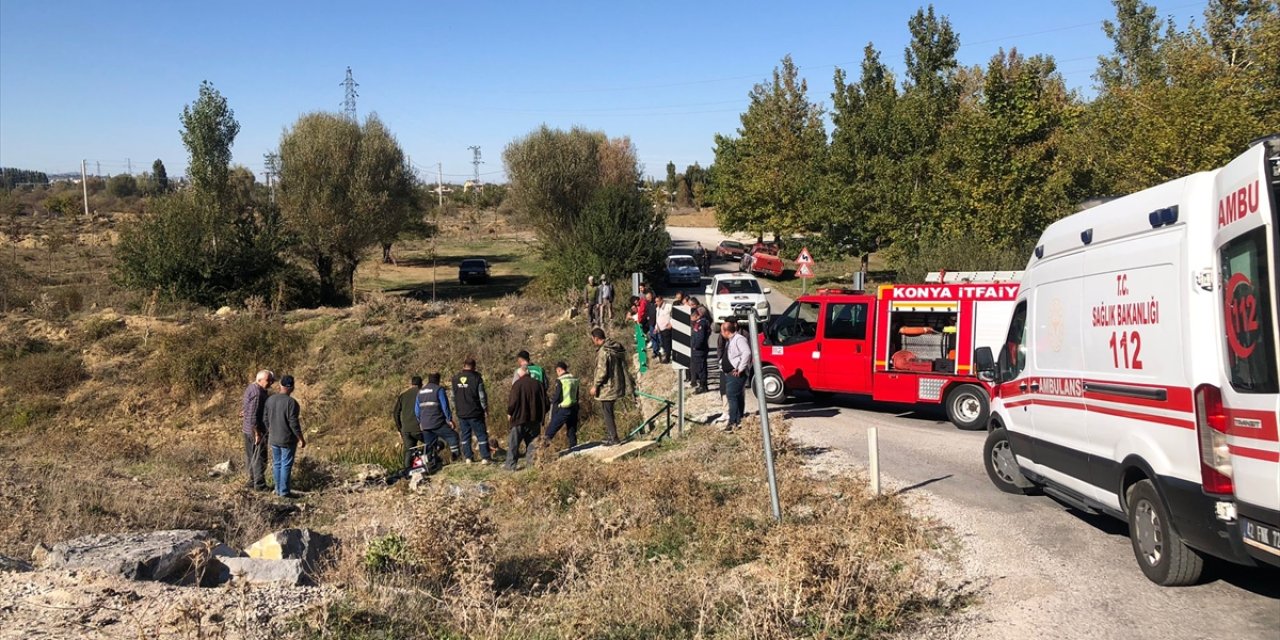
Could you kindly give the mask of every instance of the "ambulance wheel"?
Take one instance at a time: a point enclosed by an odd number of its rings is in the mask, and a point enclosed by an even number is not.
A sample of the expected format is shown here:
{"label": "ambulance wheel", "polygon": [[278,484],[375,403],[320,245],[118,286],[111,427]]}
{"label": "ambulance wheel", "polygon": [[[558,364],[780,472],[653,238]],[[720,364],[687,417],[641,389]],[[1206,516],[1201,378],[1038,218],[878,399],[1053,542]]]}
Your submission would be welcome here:
{"label": "ambulance wheel", "polygon": [[946,413],[951,422],[958,428],[962,430],[979,430],[985,428],[989,415],[989,403],[986,392],[979,386],[966,384],[957,387],[948,394],[946,401]]}
{"label": "ambulance wheel", "polygon": [[1151,581],[1163,586],[1181,586],[1194,584],[1199,581],[1204,567],[1204,559],[1197,552],[1185,545],[1181,537],[1170,527],[1170,517],[1153,483],[1145,479],[1131,486],[1127,494],[1127,508],[1132,547],[1142,571]]}
{"label": "ambulance wheel", "polygon": [[1036,486],[1022,474],[1010,445],[1007,431],[1001,427],[989,433],[984,446],[984,466],[991,481],[1001,492],[1026,495],[1034,492]]}
{"label": "ambulance wheel", "polygon": [[782,403],[786,398],[785,384],[780,372],[776,367],[770,366],[765,366],[762,371],[762,376],[761,381],[766,401],[770,403]]}

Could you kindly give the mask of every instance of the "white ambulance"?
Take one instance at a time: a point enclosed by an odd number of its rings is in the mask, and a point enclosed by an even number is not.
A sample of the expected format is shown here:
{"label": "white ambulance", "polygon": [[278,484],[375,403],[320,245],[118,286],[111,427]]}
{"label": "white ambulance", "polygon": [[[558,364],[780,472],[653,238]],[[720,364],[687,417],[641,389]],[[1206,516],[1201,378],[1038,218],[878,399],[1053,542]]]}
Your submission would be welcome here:
{"label": "white ambulance", "polygon": [[1043,234],[1026,269],[1005,342],[996,356],[980,348],[974,363],[994,380],[992,415],[983,459],[989,476],[999,489],[1016,494],[1042,491],[1081,510],[1108,514],[1128,521],[1134,552],[1145,575],[1158,584],[1177,585],[1198,582],[1206,554],[1249,566],[1262,562],[1280,566],[1280,449],[1276,349],[1277,192],[1280,188],[1280,135],[1259,142],[1224,168],[1191,175],[1100,205],[1054,223]]}

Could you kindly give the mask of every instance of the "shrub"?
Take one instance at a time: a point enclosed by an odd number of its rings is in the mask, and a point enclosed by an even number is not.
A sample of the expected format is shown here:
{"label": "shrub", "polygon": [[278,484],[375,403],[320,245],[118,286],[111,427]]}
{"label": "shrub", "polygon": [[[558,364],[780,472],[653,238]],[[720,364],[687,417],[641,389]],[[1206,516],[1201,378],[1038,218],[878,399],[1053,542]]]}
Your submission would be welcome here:
{"label": "shrub", "polygon": [[279,373],[296,363],[299,355],[307,346],[303,335],[278,323],[247,316],[239,316],[229,321],[201,320],[182,331],[162,336],[157,346],[158,358],[153,366],[153,373],[157,382],[191,392],[208,392],[221,385],[250,379],[257,370],[270,367]]}
{"label": "shrub", "polygon": [[87,378],[87,373],[79,356],[63,349],[28,353],[18,357],[5,365],[5,376],[0,376],[0,384],[24,395],[61,393]]}
{"label": "shrub", "polygon": [[124,319],[117,316],[95,316],[85,321],[80,328],[83,337],[87,342],[92,343],[97,342],[118,332],[125,328],[125,323]]}
{"label": "shrub", "polygon": [[363,562],[366,569],[372,572],[381,572],[396,569],[408,565],[410,560],[409,546],[407,540],[402,536],[395,534],[389,534],[370,541],[365,552]]}

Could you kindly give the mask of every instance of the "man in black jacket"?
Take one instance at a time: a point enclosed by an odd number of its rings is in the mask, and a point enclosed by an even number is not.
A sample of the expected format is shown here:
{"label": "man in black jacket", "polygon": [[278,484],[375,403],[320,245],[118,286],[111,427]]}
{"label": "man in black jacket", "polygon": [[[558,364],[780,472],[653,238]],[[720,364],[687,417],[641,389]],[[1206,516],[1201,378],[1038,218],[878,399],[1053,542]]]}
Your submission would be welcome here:
{"label": "man in black jacket", "polygon": [[510,428],[509,445],[504,468],[512,471],[516,470],[520,455],[519,450],[521,443],[526,445],[526,454],[531,464],[536,446],[535,442],[540,433],[542,424],[547,410],[547,397],[542,386],[529,375],[527,367],[521,366],[516,373],[516,380],[511,389],[507,410]]}
{"label": "man in black jacket", "polygon": [[398,432],[401,436],[404,455],[404,472],[407,473],[412,467],[412,451],[413,447],[423,442],[422,434],[416,414],[417,396],[423,384],[421,376],[413,375],[411,379],[411,386],[398,395],[393,410],[393,419]]}
{"label": "man in black jacket", "polygon": [[300,425],[300,407],[298,402],[291,397],[294,390],[294,378],[290,375],[283,375],[280,381],[282,392],[268,398],[264,410],[264,414],[272,456],[275,490],[278,496],[290,498],[295,497],[289,489],[289,482],[297,448],[305,448],[306,444]]}
{"label": "man in black jacket", "polygon": [[708,391],[708,361],[709,340],[711,332],[710,321],[705,307],[697,306],[693,310],[693,320],[691,326],[691,384],[693,385],[695,394],[700,394]]}
{"label": "man in black jacket", "polygon": [[491,451],[489,443],[486,422],[488,400],[482,375],[478,373],[475,358],[467,358],[463,364],[463,368],[452,380],[455,410],[460,430],[460,441],[461,455],[464,461],[469,464],[473,461],[471,443],[473,434],[480,454],[482,464],[492,464]]}
{"label": "man in black jacket", "polygon": [[442,439],[450,449],[454,460],[460,456],[458,435],[452,428],[456,424],[451,413],[446,391],[440,384],[440,373],[430,373],[427,379],[427,383],[418,393],[416,406],[418,422],[422,432],[423,443],[428,459],[428,472],[441,464],[435,451],[436,443]]}

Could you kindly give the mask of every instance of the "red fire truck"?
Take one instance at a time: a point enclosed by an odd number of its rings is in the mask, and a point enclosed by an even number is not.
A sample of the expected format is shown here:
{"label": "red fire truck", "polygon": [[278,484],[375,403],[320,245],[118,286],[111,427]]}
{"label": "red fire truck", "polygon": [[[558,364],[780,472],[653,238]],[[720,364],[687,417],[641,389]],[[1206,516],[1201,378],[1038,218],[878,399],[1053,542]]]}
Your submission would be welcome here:
{"label": "red fire truck", "polygon": [[[988,421],[990,385],[978,379],[971,363],[975,347],[1001,344],[1019,287],[1018,272],[931,274],[930,283],[882,285],[876,293],[825,288],[796,300],[786,311],[774,317],[761,335],[762,376],[766,399],[777,403],[798,389],[820,397],[832,393],[857,394],[887,403],[944,404],[948,417],[959,428],[969,430],[984,429]],[[975,282],[979,276],[1004,276],[1003,281]]]}

